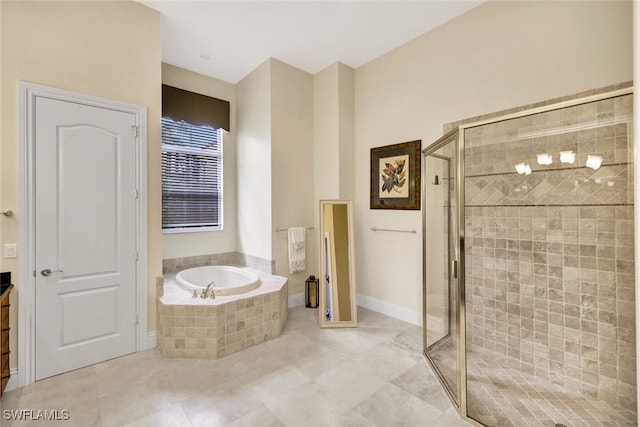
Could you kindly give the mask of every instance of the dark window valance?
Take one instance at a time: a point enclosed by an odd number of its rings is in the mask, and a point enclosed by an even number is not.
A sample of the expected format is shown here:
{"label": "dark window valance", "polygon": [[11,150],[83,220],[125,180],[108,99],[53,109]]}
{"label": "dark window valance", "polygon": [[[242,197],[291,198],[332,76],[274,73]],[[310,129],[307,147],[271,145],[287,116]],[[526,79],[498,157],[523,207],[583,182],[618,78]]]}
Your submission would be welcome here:
{"label": "dark window valance", "polygon": [[162,117],[169,117],[175,121],[184,121],[193,125],[210,125],[215,128],[220,128],[230,131],[230,103],[225,101],[162,84]]}

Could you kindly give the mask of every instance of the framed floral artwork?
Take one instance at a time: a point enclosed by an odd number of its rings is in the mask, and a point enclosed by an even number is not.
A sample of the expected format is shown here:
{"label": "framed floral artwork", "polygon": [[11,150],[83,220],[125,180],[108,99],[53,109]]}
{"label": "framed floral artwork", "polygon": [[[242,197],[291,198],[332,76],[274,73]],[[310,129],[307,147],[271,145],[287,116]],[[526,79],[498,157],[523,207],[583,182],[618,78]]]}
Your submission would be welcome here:
{"label": "framed floral artwork", "polygon": [[370,209],[420,210],[421,172],[421,140],[407,142],[380,147],[370,148],[370,168],[371,172],[370,195]]}

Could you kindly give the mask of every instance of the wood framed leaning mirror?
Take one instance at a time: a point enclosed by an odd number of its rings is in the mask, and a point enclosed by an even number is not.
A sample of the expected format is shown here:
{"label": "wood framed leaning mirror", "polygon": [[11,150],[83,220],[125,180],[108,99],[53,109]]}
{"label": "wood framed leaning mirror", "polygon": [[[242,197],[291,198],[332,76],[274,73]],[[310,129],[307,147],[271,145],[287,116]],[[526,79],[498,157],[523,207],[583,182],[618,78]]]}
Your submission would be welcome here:
{"label": "wood framed leaning mirror", "polygon": [[351,201],[345,200],[320,200],[320,289],[319,322],[321,327],[357,327],[356,287],[354,261],[353,228],[351,206]]}

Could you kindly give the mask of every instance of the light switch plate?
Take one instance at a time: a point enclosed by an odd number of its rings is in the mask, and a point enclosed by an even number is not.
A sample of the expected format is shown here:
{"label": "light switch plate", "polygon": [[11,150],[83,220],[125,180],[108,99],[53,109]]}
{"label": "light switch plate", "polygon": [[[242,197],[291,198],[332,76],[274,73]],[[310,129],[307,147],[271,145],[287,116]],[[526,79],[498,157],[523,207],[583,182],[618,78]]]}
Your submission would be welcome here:
{"label": "light switch plate", "polygon": [[17,258],[17,244],[5,244],[4,247],[4,258],[7,259],[13,258]]}

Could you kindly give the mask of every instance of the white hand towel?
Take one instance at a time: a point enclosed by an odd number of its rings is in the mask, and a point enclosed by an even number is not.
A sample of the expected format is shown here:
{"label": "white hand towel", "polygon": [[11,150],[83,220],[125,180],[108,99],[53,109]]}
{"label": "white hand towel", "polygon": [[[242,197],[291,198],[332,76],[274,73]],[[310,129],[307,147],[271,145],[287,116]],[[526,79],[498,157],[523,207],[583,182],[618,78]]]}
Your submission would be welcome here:
{"label": "white hand towel", "polygon": [[289,259],[290,273],[292,273],[305,270],[305,227],[291,227],[288,231],[288,247]]}

